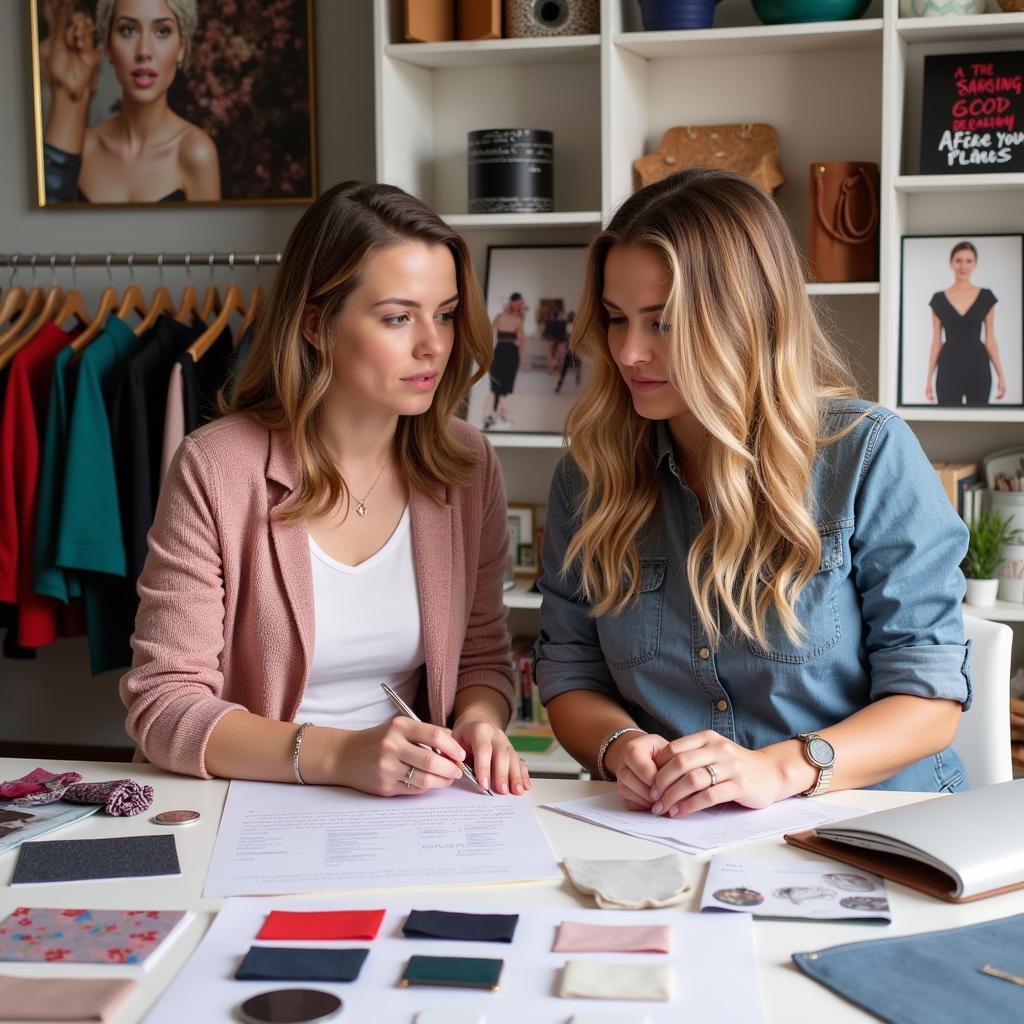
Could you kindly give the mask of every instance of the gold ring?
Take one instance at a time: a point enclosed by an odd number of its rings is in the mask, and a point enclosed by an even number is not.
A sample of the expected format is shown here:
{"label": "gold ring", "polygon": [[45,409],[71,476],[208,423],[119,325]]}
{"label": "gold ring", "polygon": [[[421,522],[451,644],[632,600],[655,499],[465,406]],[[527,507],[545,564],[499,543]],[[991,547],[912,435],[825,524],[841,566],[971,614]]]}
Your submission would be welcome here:
{"label": "gold ring", "polygon": [[718,782],[718,776],[716,770],[712,764],[709,764],[705,766],[710,776],[711,781],[709,786],[715,786]]}
{"label": "gold ring", "polygon": [[416,769],[412,766],[409,766],[408,770],[403,779],[404,784],[407,788],[411,788],[411,781]]}

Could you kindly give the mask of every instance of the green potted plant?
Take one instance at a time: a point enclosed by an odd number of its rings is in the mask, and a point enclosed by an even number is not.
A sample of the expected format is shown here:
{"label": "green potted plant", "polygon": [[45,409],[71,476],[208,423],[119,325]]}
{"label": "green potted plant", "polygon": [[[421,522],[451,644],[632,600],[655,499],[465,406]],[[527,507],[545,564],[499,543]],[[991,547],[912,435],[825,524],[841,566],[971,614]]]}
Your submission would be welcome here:
{"label": "green potted plant", "polygon": [[1020,531],[1012,528],[1010,519],[1004,517],[997,512],[985,510],[969,526],[969,545],[964,565],[967,582],[966,600],[968,604],[981,607],[994,605],[999,584],[997,572],[1003,560],[1003,550],[1006,545],[1017,541]]}

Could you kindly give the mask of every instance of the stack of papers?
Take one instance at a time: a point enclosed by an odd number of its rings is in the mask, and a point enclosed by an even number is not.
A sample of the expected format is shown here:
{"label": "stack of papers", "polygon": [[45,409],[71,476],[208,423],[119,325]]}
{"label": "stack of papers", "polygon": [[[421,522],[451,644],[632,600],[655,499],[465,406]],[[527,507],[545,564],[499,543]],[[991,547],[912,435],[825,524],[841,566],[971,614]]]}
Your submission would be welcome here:
{"label": "stack of papers", "polygon": [[698,854],[726,846],[754,841],[788,832],[808,829],[851,818],[866,813],[864,809],[791,797],[764,809],[752,810],[733,803],[721,805],[678,818],[652,815],[649,811],[626,811],[617,792],[608,792],[598,796],[542,805],[547,808],[587,822],[664,845],[683,853]]}

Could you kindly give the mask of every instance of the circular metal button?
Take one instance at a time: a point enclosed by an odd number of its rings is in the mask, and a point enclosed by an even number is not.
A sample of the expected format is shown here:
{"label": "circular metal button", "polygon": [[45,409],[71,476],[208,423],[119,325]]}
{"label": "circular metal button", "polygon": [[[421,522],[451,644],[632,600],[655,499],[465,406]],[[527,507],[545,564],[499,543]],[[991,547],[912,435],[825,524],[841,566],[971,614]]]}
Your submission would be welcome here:
{"label": "circular metal button", "polygon": [[158,813],[151,820],[152,822],[160,825],[173,826],[180,826],[193,824],[199,820],[201,816],[199,811],[187,809],[177,809]]}
{"label": "circular metal button", "polygon": [[726,700],[722,699],[717,702],[716,707],[718,711],[724,711],[728,709],[728,704]]}
{"label": "circular metal button", "polygon": [[699,649],[698,655],[701,659],[706,660],[710,657],[710,651],[707,647],[703,647]]}

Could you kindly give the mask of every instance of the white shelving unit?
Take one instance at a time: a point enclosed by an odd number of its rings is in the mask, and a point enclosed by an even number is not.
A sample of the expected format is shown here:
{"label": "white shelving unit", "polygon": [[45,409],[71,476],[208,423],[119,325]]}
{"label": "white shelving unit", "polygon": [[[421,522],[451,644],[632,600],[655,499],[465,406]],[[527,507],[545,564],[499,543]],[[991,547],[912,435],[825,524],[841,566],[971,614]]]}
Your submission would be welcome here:
{"label": "white shelving unit", "polygon": [[[1002,13],[994,0],[989,14],[967,17],[899,18],[897,0],[874,0],[863,19],[776,26],[760,25],[748,0],[724,0],[717,6],[715,28],[689,32],[642,32],[637,0],[602,0],[600,35],[554,39],[406,45],[401,38],[402,0],[376,0],[377,177],[417,193],[467,235],[482,276],[487,244],[584,243],[633,190],[633,160],[656,149],[664,131],[673,125],[766,122],[778,129],[785,183],[776,195],[799,241],[805,240],[810,203],[809,166],[830,159],[868,160],[881,164],[879,282],[809,285],[808,290],[848,348],[865,394],[895,408],[911,423],[932,459],[976,458],[1024,436],[1024,412],[1019,409],[982,409],[952,416],[940,408],[898,408],[900,238],[904,235],[1024,231],[1024,174],[918,175],[923,58],[926,54],[1024,48],[1024,14]],[[472,216],[467,213],[466,132],[504,125],[550,129],[555,137],[555,213],[539,216]],[[542,503],[562,442],[555,436],[491,433],[505,469],[510,500]],[[532,616],[515,595],[513,615]],[[997,606],[999,618],[1014,610]]]}

